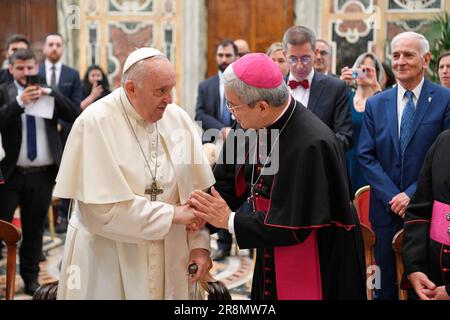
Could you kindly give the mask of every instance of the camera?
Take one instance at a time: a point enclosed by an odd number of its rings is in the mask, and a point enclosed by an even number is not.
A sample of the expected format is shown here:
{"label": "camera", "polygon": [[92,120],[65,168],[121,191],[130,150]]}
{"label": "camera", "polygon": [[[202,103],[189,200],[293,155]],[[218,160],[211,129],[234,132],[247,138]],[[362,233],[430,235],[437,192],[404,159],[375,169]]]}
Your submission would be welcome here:
{"label": "camera", "polygon": [[37,75],[27,75],[26,78],[26,85],[27,87],[33,85],[39,85],[39,76]]}
{"label": "camera", "polygon": [[360,79],[365,78],[366,76],[367,70],[364,68],[357,68],[359,69],[354,69],[352,72],[352,76],[355,80],[357,78]]}

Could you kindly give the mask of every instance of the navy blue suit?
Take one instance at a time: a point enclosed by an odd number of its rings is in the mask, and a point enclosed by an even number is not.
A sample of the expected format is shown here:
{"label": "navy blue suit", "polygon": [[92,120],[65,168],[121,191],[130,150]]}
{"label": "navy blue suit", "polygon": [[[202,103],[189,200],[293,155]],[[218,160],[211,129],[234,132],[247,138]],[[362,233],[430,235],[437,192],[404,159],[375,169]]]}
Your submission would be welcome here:
{"label": "navy blue suit", "polygon": [[[60,76],[58,83],[58,89],[64,96],[68,98],[74,103],[77,108],[80,113],[80,104],[82,100],[82,94],[80,77],[78,71],[69,67],[62,64]],[[63,129],[62,134],[62,141],[64,145],[70,131],[72,123],[67,123],[62,121],[62,125]],[[41,64],[39,71],[39,76],[45,80],[46,76],[45,64]]]}
{"label": "navy blue suit", "polygon": [[[222,119],[221,108],[220,85],[220,79],[218,74],[203,81],[199,85],[196,106],[195,121],[201,121],[202,128],[203,130],[214,129],[220,130],[225,127],[230,127],[233,123],[225,123]],[[204,143],[209,142],[214,142],[214,139],[204,135],[203,141]]]}
{"label": "navy blue suit", "polygon": [[[337,138],[342,144],[345,152],[351,149],[353,142],[352,138],[353,128],[351,117],[351,111],[349,105],[349,94],[350,90],[344,81],[331,76],[320,73],[315,71],[310,87],[310,94],[307,108],[313,113],[334,132]],[[289,75],[285,77],[285,81],[289,80]]]}
{"label": "navy blue suit", "polygon": [[[82,100],[82,93],[80,77],[78,71],[69,67],[65,65],[62,65],[61,70],[59,81],[57,81],[58,85],[58,89],[60,93],[61,93],[70,100],[71,100],[77,109],[78,113],[81,113],[80,104]],[[59,120],[62,130],[60,133],[60,136],[63,148],[70,132],[73,122],[67,122],[63,120]],[[64,218],[67,217],[67,214],[70,203],[70,201],[66,199],[62,199],[60,209],[59,216]],[[41,63],[39,71],[39,76],[46,81],[46,76],[45,63]]]}
{"label": "navy blue suit", "polygon": [[[370,210],[370,220],[377,238],[375,249],[375,260],[381,271],[381,290],[377,290],[377,294],[380,299],[395,299],[397,296],[395,268],[395,256],[391,246],[392,239],[396,232],[402,228],[403,220],[390,210],[389,202],[397,194],[404,192],[411,198],[415,191],[418,178],[427,151],[441,132],[450,127],[450,90],[425,80],[419,97],[417,101],[412,131],[407,142],[403,164],[400,160],[397,103],[397,87],[387,90],[372,97],[367,100],[358,146],[358,159],[363,169],[363,174],[371,187]],[[400,180],[401,165],[403,165],[403,185]]]}

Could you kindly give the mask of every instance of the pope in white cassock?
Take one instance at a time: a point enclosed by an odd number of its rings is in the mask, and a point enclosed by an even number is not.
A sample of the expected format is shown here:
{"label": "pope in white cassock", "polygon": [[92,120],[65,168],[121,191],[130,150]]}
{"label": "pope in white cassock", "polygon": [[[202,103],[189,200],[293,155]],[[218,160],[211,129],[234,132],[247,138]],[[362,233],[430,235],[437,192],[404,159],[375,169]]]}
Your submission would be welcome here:
{"label": "pope in white cassock", "polygon": [[205,190],[215,183],[209,163],[203,152],[200,138],[189,116],[179,106],[172,104],[171,92],[175,85],[175,70],[163,53],[151,48],[141,48],[131,53],[125,62],[122,80],[122,86],[84,111],[74,124],[66,145],[54,192],[57,197],[74,199],[74,209],[69,223],[58,290],[58,299],[188,299],[191,286],[187,276],[188,265],[194,261],[200,268],[191,281],[196,281],[211,268],[209,232],[204,228],[192,233],[200,225],[191,208],[185,204],[192,190]]}

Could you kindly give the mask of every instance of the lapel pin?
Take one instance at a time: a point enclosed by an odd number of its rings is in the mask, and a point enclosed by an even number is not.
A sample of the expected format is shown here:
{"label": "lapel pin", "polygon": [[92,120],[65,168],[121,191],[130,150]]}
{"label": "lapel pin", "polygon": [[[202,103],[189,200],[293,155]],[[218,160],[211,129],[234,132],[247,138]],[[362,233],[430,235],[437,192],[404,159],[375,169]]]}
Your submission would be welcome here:
{"label": "lapel pin", "polygon": [[432,101],[432,97],[428,97],[428,102],[430,103]]}

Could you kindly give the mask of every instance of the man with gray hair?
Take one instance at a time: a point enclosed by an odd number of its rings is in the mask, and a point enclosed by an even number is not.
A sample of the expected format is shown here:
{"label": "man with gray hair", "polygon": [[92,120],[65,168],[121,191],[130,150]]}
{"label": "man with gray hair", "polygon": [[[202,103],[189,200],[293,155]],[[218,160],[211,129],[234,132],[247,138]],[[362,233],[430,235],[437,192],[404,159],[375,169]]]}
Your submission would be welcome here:
{"label": "man with gray hair", "polygon": [[293,26],[284,33],[283,40],[284,52],[290,68],[290,72],[286,79],[293,97],[312,112],[332,130],[342,145],[345,151],[349,150],[352,146],[352,139],[353,129],[351,119],[351,114],[349,104],[349,89],[343,81],[334,77],[326,75],[316,71],[313,67],[316,49],[316,38],[314,32],[308,28],[303,26]]}
{"label": "man with gray hair", "polygon": [[[225,229],[234,234],[240,248],[257,248],[257,255],[253,278],[251,298],[259,300],[290,299],[300,300],[361,299],[365,298],[365,273],[361,234],[357,219],[351,212],[344,153],[332,131],[290,95],[279,68],[267,55],[260,53],[249,53],[228,67],[223,75],[228,108],[234,115],[238,124],[229,134],[214,172],[217,183],[211,190],[211,195],[197,190],[192,194],[189,203],[196,208],[195,214],[215,227]],[[251,204],[250,209],[236,211],[247,199]],[[250,139],[244,142],[238,138],[244,131]],[[255,140],[251,139],[250,132],[255,133]]]}
{"label": "man with gray hair", "polygon": [[430,62],[429,44],[425,37],[415,32],[403,32],[394,37],[391,42],[392,66],[399,85],[394,88],[385,91],[367,99],[357,153],[367,182],[371,186],[370,209],[370,220],[376,236],[375,257],[381,279],[381,287],[376,288],[375,299],[397,299],[395,256],[392,246],[393,236],[402,228],[406,208],[415,191],[419,173],[428,150],[440,132],[450,127],[450,90],[432,83],[424,78],[424,73]]}
{"label": "man with gray hair", "polygon": [[196,263],[199,269],[191,280],[196,281],[212,267],[210,256],[210,238],[207,230],[199,227],[192,208],[185,204],[192,190],[207,190],[215,181],[208,161],[203,153],[201,141],[193,123],[186,112],[172,102],[172,91],[175,85],[175,70],[165,55],[153,48],[140,48],[129,54],[124,66],[122,86],[84,111],[74,124],[66,145],[54,193],[58,197],[75,199],[75,207],[69,224],[58,291],[58,299],[188,299],[191,286],[186,275],[189,264]]}

